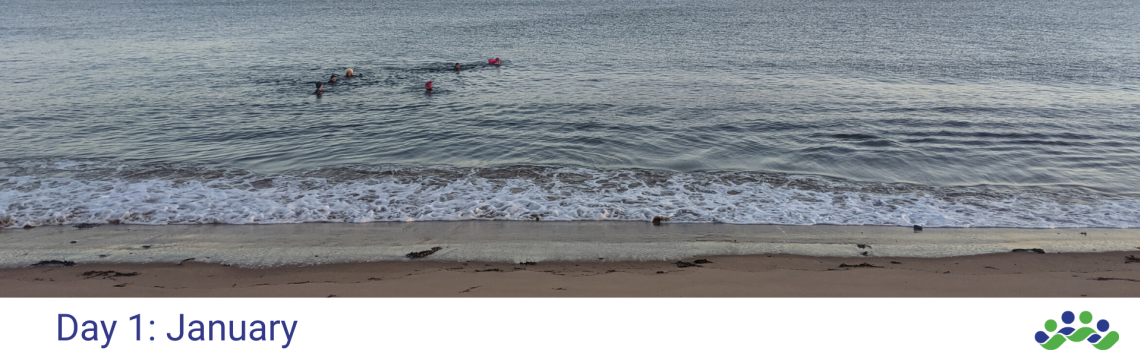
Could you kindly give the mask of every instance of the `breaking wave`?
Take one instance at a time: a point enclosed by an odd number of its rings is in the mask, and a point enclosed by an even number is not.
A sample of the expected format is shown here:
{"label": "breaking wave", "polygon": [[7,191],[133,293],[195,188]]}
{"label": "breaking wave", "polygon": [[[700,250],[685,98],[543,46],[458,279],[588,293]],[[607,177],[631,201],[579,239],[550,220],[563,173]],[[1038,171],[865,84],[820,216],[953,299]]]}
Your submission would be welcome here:
{"label": "breaking wave", "polygon": [[0,164],[0,226],[10,228],[88,223],[169,224],[254,224],[331,222],[498,220],[617,221],[649,221],[659,214],[674,222],[714,222],[744,224],[922,225],[932,227],[1017,227],[1026,228],[1091,227],[1140,228],[1140,199],[1130,195],[1112,195],[1085,188],[1057,186],[1030,187],[985,185],[952,187],[935,187],[911,184],[856,182],[820,176],[746,171],[689,172],[636,169],[596,169],[571,167],[523,166],[488,168],[390,166],[357,166],[314,169],[270,175],[223,167],[123,164],[76,161],[31,161]]}

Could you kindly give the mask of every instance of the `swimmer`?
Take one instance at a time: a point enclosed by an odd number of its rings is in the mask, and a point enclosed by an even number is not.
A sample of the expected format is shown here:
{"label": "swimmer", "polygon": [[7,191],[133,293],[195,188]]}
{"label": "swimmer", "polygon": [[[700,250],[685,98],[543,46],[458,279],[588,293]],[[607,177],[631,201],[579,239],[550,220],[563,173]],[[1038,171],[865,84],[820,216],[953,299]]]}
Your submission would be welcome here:
{"label": "swimmer", "polygon": [[456,71],[460,71],[461,69],[461,64],[457,62],[457,63],[454,64],[454,68]]}
{"label": "swimmer", "polygon": [[494,65],[499,66],[501,62],[501,59],[499,58],[492,58],[494,59],[489,59],[488,62],[490,65]]}
{"label": "swimmer", "polygon": [[338,80],[335,74],[332,74],[328,82],[330,83],[334,83],[338,81]]}
{"label": "swimmer", "polygon": [[319,95],[323,94],[323,83],[319,82],[316,82],[316,89],[314,93],[314,94],[319,96]]}
{"label": "swimmer", "polygon": [[350,78],[354,77],[354,72],[352,68],[348,68],[346,69],[345,78]]}
{"label": "swimmer", "polygon": [[425,85],[425,91],[429,93],[432,92],[433,88],[433,83],[432,81],[428,81]]}

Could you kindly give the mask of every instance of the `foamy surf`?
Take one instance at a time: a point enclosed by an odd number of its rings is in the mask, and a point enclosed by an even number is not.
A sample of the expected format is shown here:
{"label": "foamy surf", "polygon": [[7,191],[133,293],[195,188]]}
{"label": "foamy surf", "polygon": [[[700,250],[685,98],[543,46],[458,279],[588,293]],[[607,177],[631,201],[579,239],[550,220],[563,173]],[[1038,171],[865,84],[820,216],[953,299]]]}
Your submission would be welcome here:
{"label": "foamy surf", "polygon": [[0,224],[7,228],[88,223],[163,224],[269,224],[322,222],[380,222],[477,220],[556,221],[648,221],[658,215],[667,217],[669,222],[804,225],[921,225],[931,227],[994,227],[1049,228],[1087,227],[1140,228],[1140,199],[1127,196],[1112,196],[1080,188],[996,186],[938,187],[892,183],[863,183],[819,176],[758,172],[681,172],[633,169],[600,169],[530,166],[478,168],[386,166],[337,167],[268,175],[237,169],[186,166],[107,164],[95,162],[66,161],[0,164]]}

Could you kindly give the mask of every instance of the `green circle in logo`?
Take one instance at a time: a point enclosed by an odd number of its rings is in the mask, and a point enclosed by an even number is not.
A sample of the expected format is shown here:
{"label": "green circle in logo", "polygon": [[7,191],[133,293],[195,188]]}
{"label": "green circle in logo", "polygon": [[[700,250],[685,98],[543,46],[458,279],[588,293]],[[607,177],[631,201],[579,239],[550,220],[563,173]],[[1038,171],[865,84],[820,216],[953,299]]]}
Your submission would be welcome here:
{"label": "green circle in logo", "polygon": [[1056,330],[1057,326],[1057,324],[1055,320],[1050,319],[1046,321],[1045,326],[1045,330],[1048,332],[1052,332]]}
{"label": "green circle in logo", "polygon": [[1079,318],[1082,324],[1088,324],[1092,321],[1093,317],[1090,311],[1084,311],[1080,314]]}

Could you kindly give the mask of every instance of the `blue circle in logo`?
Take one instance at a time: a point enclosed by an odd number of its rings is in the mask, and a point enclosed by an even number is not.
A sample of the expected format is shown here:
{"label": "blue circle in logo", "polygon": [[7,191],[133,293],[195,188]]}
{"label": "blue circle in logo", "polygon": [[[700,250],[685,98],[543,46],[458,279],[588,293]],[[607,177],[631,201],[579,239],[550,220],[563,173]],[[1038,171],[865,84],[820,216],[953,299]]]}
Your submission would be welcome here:
{"label": "blue circle in logo", "polygon": [[1049,336],[1043,331],[1038,331],[1035,335],[1035,340],[1039,343],[1044,343],[1049,340]]}
{"label": "blue circle in logo", "polygon": [[1063,323],[1068,324],[1072,323],[1075,319],[1075,315],[1070,311],[1065,311],[1062,315],[1062,319]]}
{"label": "blue circle in logo", "polygon": [[1106,331],[1108,330],[1110,325],[1108,321],[1103,319],[1097,322],[1097,329],[1102,332]]}

